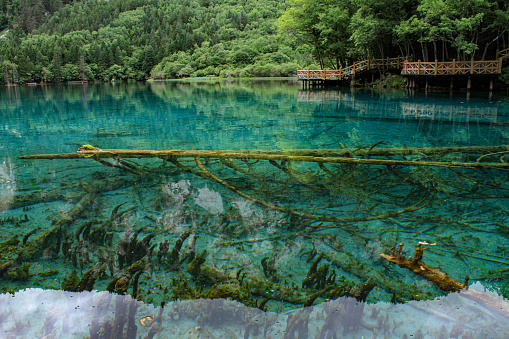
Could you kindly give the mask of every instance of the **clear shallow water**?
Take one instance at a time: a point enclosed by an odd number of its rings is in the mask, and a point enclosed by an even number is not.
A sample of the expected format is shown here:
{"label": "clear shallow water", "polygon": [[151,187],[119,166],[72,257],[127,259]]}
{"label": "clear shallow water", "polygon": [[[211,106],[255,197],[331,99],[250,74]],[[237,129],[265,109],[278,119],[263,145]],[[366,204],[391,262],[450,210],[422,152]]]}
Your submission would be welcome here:
{"label": "clear shallow water", "polygon": [[[0,94],[0,150],[1,292],[37,287],[47,289],[87,289],[70,282],[73,269],[79,281],[88,271],[94,277],[93,290],[122,289],[115,285],[125,268],[145,256],[151,265],[139,278],[138,293],[146,308],[179,298],[224,297],[240,301],[254,310],[265,298],[268,310],[282,315],[281,325],[267,328],[282,337],[289,320],[285,313],[300,308],[310,297],[328,286],[334,286],[315,300],[314,305],[349,293],[352,286],[369,281],[377,284],[366,298],[370,306],[391,307],[386,303],[435,298],[445,295],[434,284],[379,257],[379,253],[389,253],[390,247],[403,241],[405,255],[410,258],[419,240],[437,244],[424,252],[423,262],[462,282],[467,274],[480,290],[484,287],[491,293],[506,294],[507,274],[507,173],[502,170],[452,170],[432,167],[335,165],[312,162],[225,161],[201,159],[207,169],[238,189],[236,193],[207,176],[201,177],[185,170],[201,171],[193,158],[178,159],[181,168],[157,159],[136,160],[136,166],[146,172],[140,175],[101,165],[91,159],[57,160],[19,160],[18,155],[73,152],[86,143],[104,149],[265,150],[358,148],[384,142],[376,147],[400,147],[479,146],[508,144],[509,104],[502,98],[488,98],[488,94],[454,95],[355,90],[301,91],[298,83],[267,81],[125,84],[112,86],[3,88]],[[404,316],[387,313],[394,322],[391,329],[384,325],[385,316],[361,310],[355,319],[363,318],[372,325],[338,325],[337,332],[354,338],[368,333],[409,335],[417,333],[399,324],[417,303],[400,306]],[[470,332],[501,318],[494,310],[507,307],[501,300],[459,299],[457,294],[449,295],[452,304],[467,301],[467,313],[445,316],[435,324],[450,333],[463,317],[473,317],[472,308],[482,308],[482,320]],[[315,265],[326,272],[327,282],[303,283],[321,252],[324,257]],[[324,310],[321,315],[316,311],[309,317],[312,329],[322,328],[330,311]],[[206,324],[193,314],[179,318],[183,328]],[[205,258],[199,274],[189,266],[192,252]],[[176,262],[171,252],[180,237],[188,232]],[[247,312],[239,326],[243,328],[256,315]],[[471,161],[470,157],[456,154],[448,160]],[[504,324],[488,338],[507,332]],[[132,294],[135,272],[131,273],[128,293]],[[9,329],[15,319],[7,315],[4,321]],[[277,208],[253,202],[246,195]],[[431,328],[422,335],[434,337]],[[424,314],[437,316],[432,310]]]}

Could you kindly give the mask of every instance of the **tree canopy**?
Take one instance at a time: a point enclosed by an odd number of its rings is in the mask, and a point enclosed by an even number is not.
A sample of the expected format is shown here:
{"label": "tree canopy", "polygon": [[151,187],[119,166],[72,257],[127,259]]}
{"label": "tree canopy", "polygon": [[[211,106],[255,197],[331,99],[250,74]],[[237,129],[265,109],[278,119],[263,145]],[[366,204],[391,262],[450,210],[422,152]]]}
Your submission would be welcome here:
{"label": "tree canopy", "polygon": [[358,59],[394,57],[399,55],[410,56],[424,61],[439,60],[495,59],[497,49],[507,48],[509,44],[509,2],[493,0],[366,0],[333,2],[328,0],[290,0],[290,6],[278,20],[277,25],[280,32],[292,35],[301,42],[312,46],[316,57],[321,65],[329,67]]}
{"label": "tree canopy", "polygon": [[[59,0],[55,3],[45,0],[17,0],[10,5],[0,6],[4,15],[3,36],[0,40],[0,81],[4,83],[43,81],[63,81],[84,79],[106,81],[126,79],[142,80],[149,78],[162,79],[193,76],[286,76],[310,61],[306,52],[300,53],[295,39],[277,36],[274,23],[287,7],[284,2],[271,0],[238,1],[210,0],[172,0],[168,1],[148,0],[97,0],[77,1],[67,4]],[[37,12],[23,11],[25,7],[30,8]]]}
{"label": "tree canopy", "polygon": [[99,0],[0,0],[0,83],[55,82],[86,79],[99,81],[161,79],[200,76],[238,77],[243,76],[287,76],[300,67],[339,68],[360,59],[393,57],[401,55],[423,60],[445,60],[495,59],[497,49],[503,49],[509,46],[509,2],[497,0],[345,0],[341,1],[323,0],[111,0],[107,1]]}

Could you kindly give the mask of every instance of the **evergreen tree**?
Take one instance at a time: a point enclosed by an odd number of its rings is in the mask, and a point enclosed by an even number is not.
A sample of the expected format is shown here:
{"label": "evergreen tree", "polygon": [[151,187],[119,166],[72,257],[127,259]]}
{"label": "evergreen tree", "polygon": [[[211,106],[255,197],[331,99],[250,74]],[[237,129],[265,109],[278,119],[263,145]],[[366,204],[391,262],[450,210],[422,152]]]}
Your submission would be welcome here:
{"label": "evergreen tree", "polygon": [[153,49],[152,45],[148,45],[144,50],[143,55],[143,62],[142,71],[148,74],[149,74],[151,70],[156,63],[154,47]]}
{"label": "evergreen tree", "polygon": [[63,81],[62,80],[62,56],[60,48],[57,44],[54,49],[53,57],[51,65],[51,70],[53,77],[52,81],[53,80],[57,82]]}
{"label": "evergreen tree", "polygon": [[87,81],[88,80],[86,74],[87,70],[86,69],[85,57],[85,53],[82,53],[80,57],[78,66],[80,75],[80,80],[85,81]]}

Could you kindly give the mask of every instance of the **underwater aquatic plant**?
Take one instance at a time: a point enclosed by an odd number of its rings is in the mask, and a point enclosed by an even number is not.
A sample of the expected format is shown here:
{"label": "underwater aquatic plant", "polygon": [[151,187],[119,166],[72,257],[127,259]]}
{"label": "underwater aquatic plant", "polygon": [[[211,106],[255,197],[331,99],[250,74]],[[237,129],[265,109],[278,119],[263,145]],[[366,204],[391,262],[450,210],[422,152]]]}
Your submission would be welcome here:
{"label": "underwater aquatic plant", "polygon": [[328,276],[327,276],[329,269],[329,264],[326,264],[318,268],[318,265],[324,256],[323,251],[316,260],[311,265],[305,278],[302,283],[302,287],[320,289],[324,289],[328,285],[333,284],[335,279],[335,272],[333,272]]}
{"label": "underwater aquatic plant", "polygon": [[267,277],[271,278],[271,280],[276,282],[278,281],[277,272],[275,265],[276,258],[277,256],[275,252],[271,257],[266,256],[261,259],[261,263],[263,270],[264,275]]}
{"label": "underwater aquatic plant", "polygon": [[118,257],[119,267],[121,270],[124,266],[124,264],[129,265],[146,257],[150,259],[154,245],[152,248],[149,242],[155,237],[155,233],[150,233],[140,240],[137,239],[139,234],[144,231],[143,227],[133,232],[132,236],[129,231],[117,246],[116,251]]}
{"label": "underwater aquatic plant", "polygon": [[9,279],[15,281],[25,281],[29,280],[30,276],[29,267],[30,269],[30,263],[25,262],[5,272],[5,276]]}
{"label": "underwater aquatic plant", "polygon": [[182,247],[185,240],[191,235],[191,231],[186,231],[182,233],[180,237],[176,242],[174,246],[170,255],[170,258],[171,266],[170,270],[175,270],[179,265],[181,263],[180,258],[180,250]]}

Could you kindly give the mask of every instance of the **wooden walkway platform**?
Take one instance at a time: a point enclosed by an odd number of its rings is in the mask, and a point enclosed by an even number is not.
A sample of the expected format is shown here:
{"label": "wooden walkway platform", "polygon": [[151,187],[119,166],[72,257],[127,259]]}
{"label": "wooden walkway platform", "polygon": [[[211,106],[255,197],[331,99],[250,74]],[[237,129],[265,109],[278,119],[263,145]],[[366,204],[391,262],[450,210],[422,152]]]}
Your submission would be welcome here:
{"label": "wooden walkway platform", "polygon": [[504,61],[509,58],[509,48],[501,51],[497,51],[497,56],[496,60],[477,61],[460,61],[442,62],[436,61],[432,62],[412,61],[405,57],[390,58],[384,59],[373,59],[356,62],[352,65],[341,69],[331,70],[308,70],[310,69],[297,70],[297,74],[298,80],[307,81],[325,81],[344,80],[354,78],[356,75],[365,71],[376,70],[386,70],[388,69],[401,70],[401,75],[408,76],[427,76],[450,75],[497,75],[501,74]]}
{"label": "wooden walkway platform", "polygon": [[487,75],[496,75],[501,74],[503,61],[501,57],[499,60],[479,61],[458,61],[454,60],[451,62],[440,62],[436,61],[432,62],[409,62],[404,64],[400,75],[478,75],[482,74]]}
{"label": "wooden walkway platform", "polygon": [[297,74],[298,80],[339,80],[348,79],[361,72],[374,69],[401,69],[407,61],[407,57],[396,57],[398,58],[376,59],[370,59],[354,63],[353,65],[343,68],[335,70],[330,69],[318,70],[311,70],[307,69],[301,70],[297,70]]}

